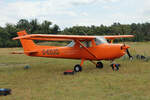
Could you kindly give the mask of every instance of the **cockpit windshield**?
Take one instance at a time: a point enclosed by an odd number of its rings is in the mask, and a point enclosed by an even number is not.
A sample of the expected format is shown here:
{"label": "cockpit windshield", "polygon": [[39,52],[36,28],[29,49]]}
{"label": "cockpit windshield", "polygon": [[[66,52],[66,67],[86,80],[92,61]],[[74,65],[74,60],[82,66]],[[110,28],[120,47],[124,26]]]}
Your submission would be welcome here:
{"label": "cockpit windshield", "polygon": [[96,45],[102,44],[103,43],[108,43],[106,39],[103,37],[96,37],[95,41]]}

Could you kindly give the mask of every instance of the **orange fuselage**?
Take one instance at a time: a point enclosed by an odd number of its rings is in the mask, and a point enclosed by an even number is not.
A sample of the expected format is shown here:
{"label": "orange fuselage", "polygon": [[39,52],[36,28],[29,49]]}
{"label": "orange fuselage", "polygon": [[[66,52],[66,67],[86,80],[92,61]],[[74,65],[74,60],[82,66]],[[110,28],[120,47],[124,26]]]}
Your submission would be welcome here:
{"label": "orange fuselage", "polygon": [[126,53],[125,50],[127,49],[122,49],[123,44],[113,44],[106,43],[98,45],[97,45],[93,47],[90,47],[88,48],[90,52],[92,52],[96,57],[93,56],[82,47],[64,47],[48,46],[37,46],[37,50],[35,50],[39,52],[33,53],[25,53],[29,56],[37,56],[41,57],[58,58],[75,59],[79,59],[83,58],[81,59],[92,60],[112,60],[116,58],[118,58],[122,56]]}

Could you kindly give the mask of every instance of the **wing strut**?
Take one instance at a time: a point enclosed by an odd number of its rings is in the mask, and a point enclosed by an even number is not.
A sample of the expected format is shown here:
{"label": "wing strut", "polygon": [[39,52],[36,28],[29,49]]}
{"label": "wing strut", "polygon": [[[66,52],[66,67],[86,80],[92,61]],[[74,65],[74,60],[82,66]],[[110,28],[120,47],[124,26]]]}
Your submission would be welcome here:
{"label": "wing strut", "polygon": [[85,50],[95,58],[97,59],[96,55],[95,55],[86,47],[78,40],[74,40],[81,45]]}

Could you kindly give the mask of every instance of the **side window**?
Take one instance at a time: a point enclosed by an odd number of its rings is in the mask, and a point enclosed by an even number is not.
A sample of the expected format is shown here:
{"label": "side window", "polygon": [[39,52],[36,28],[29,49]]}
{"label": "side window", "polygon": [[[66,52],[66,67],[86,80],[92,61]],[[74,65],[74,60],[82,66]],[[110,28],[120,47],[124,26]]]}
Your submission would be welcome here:
{"label": "side window", "polygon": [[67,46],[69,47],[73,47],[75,44],[75,42],[74,41],[70,42]]}
{"label": "side window", "polygon": [[[84,46],[88,48],[88,47],[92,47],[92,45],[91,41],[80,41]],[[81,44],[80,47],[81,48],[82,48]]]}
{"label": "side window", "polygon": [[100,40],[96,38],[95,41],[96,45],[102,44],[101,43],[101,41]]}

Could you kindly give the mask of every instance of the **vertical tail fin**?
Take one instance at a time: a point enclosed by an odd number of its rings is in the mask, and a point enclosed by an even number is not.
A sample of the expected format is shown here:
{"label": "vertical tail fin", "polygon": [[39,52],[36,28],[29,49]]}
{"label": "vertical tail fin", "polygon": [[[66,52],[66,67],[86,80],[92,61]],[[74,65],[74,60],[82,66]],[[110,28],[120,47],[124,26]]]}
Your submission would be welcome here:
{"label": "vertical tail fin", "polygon": [[[26,51],[30,51],[35,50],[37,46],[36,45],[33,41],[33,40],[24,39],[20,39],[20,41],[25,52]],[[27,33],[24,29],[24,31],[17,32],[18,36],[22,36],[27,35]]]}

